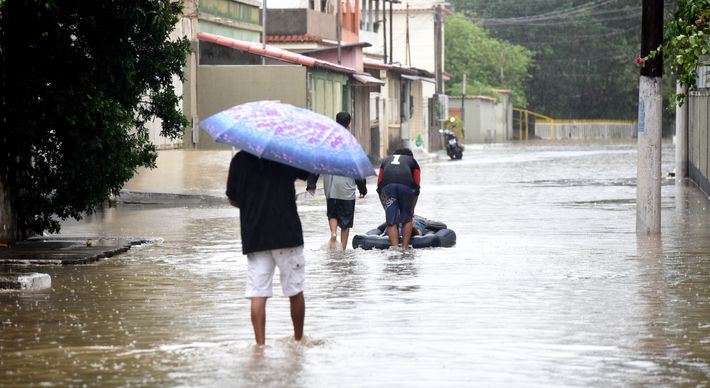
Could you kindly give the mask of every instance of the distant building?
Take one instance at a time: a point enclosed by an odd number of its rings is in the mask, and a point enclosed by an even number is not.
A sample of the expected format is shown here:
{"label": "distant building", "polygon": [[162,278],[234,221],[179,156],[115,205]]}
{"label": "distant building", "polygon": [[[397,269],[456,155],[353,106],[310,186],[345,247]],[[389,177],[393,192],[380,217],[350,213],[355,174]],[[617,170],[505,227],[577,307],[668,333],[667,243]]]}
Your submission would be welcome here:
{"label": "distant building", "polygon": [[448,96],[448,107],[449,117],[457,117],[463,121],[463,140],[465,144],[503,142],[512,139],[513,133],[512,104],[509,90],[500,90],[498,99],[486,96],[464,96],[462,105],[462,96]]}

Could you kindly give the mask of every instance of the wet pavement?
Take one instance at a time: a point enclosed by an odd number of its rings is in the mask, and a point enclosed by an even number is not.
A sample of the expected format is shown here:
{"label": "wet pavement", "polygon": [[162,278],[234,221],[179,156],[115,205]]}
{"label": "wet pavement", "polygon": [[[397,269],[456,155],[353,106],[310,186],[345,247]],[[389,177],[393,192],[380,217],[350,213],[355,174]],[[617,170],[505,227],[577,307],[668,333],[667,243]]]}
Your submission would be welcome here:
{"label": "wet pavement", "polygon": [[[467,147],[462,161],[434,160],[422,164],[422,192],[416,213],[444,222],[458,234],[456,247],[418,250],[409,255],[385,251],[329,251],[324,197],[302,197],[298,208],[303,222],[307,263],[306,294],[306,340],[302,345],[291,342],[287,299],[281,296],[277,280],[267,308],[267,347],[254,348],[247,301],[243,297],[246,264],[239,239],[238,210],[218,202],[152,205],[120,203],[79,222],[65,222],[62,237],[142,237],[156,240],[95,264],[41,268],[53,278],[51,290],[0,294],[0,386],[57,385],[86,385],[298,387],[349,386],[708,386],[710,371],[710,199],[694,186],[664,179],[662,190],[662,238],[638,238],[635,233],[636,144],[547,144],[533,143]],[[221,197],[231,152],[198,152],[162,151],[159,171],[143,173],[125,188],[130,191]],[[362,233],[380,224],[383,214],[370,179],[370,194],[357,202],[353,234]],[[664,144],[663,172],[673,169],[673,145]]]}

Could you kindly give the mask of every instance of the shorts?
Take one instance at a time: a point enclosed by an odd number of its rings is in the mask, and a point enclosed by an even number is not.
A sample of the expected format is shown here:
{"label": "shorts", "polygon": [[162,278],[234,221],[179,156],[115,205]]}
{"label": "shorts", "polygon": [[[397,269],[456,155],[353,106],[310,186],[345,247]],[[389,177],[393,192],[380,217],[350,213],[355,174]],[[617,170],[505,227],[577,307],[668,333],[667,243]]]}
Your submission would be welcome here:
{"label": "shorts", "polygon": [[245,295],[246,298],[258,297],[272,297],[272,284],[275,271],[275,266],[279,268],[281,286],[284,295],[290,297],[298,294],[304,290],[305,268],[305,258],[303,254],[303,245],[295,247],[254,252],[247,254],[248,265],[247,274],[247,281]]}
{"label": "shorts", "polygon": [[338,225],[341,229],[348,229],[353,227],[354,214],[355,208],[355,200],[346,200],[329,198],[327,201],[327,215],[328,219],[337,219]]}
{"label": "shorts", "polygon": [[387,225],[393,225],[401,223],[406,223],[412,220],[412,209],[414,197],[414,189],[406,185],[395,183],[391,183],[382,187],[380,194],[380,200],[385,212]]}

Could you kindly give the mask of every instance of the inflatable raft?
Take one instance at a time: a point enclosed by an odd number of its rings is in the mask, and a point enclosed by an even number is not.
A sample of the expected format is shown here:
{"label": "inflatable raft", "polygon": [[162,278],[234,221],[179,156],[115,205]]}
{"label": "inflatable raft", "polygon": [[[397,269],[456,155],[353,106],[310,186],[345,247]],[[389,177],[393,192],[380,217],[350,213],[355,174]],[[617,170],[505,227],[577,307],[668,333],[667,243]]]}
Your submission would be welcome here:
{"label": "inflatable raft", "polygon": [[[450,247],[456,244],[456,235],[454,231],[447,228],[445,223],[434,221],[415,215],[415,222],[422,230],[423,235],[413,235],[410,241],[411,247],[416,248],[439,247]],[[387,249],[391,246],[386,231],[386,224],[382,223],[378,228],[370,230],[365,234],[360,234],[353,237],[352,244],[353,248],[361,248],[367,250],[375,248],[378,249]]]}

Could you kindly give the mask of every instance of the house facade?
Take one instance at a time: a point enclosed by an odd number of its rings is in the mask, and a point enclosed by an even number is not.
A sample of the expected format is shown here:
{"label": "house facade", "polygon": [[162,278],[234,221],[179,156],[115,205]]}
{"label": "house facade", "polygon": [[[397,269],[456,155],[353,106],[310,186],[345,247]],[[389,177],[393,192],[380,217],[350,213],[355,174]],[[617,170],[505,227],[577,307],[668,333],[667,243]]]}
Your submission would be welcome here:
{"label": "house facade", "polygon": [[[370,35],[366,35],[373,46],[365,49],[365,54],[368,59],[398,66],[418,69],[427,72],[432,77],[422,77],[410,83],[415,91],[421,88],[421,98],[416,98],[415,119],[417,123],[414,127],[417,136],[403,137],[405,145],[415,148],[418,135],[422,134],[424,147],[428,150],[439,148],[429,140],[438,138],[432,134],[438,131],[438,125],[435,121],[435,108],[434,97],[438,90],[443,90],[443,84],[437,88],[437,82],[443,83],[446,77],[437,77],[437,57],[440,64],[440,72],[444,75],[444,31],[442,22],[441,29],[437,34],[437,17],[443,19],[448,13],[445,7],[445,2],[437,0],[414,0],[406,2],[375,2],[378,7],[382,3],[385,9],[378,8],[366,15],[373,15],[368,19],[362,15],[363,20],[373,20],[372,24],[377,27],[374,32],[374,38]],[[437,51],[437,38],[441,39],[441,48]],[[403,133],[407,134],[406,127]]]}
{"label": "house facade", "polygon": [[[360,42],[359,36],[360,26],[359,0],[341,2],[340,18],[337,17],[337,7],[334,2],[311,2],[283,1],[270,2],[267,14],[267,42],[271,45],[323,61],[344,66],[355,70],[346,90],[348,104],[343,106],[343,110],[350,112],[353,118],[350,129],[372,161],[378,161],[382,156],[378,143],[372,139],[380,135],[373,132],[369,122],[371,105],[370,94],[380,92],[380,87],[386,83],[364,72],[363,57],[363,48],[370,46],[368,42]],[[333,118],[337,112],[330,112],[325,114]]]}
{"label": "house facade", "polygon": [[433,74],[422,69],[401,66],[377,62],[365,61],[365,70],[377,78],[382,79],[385,83],[380,92],[371,96],[371,104],[376,104],[376,116],[371,117],[371,126],[376,125],[379,136],[380,154],[385,155],[391,154],[395,149],[402,147],[427,149],[428,137],[427,128],[428,117],[426,96],[423,95],[424,84],[433,82]]}
{"label": "house facade", "polygon": [[[260,43],[242,41],[208,33],[197,33],[198,61],[196,70],[198,87],[195,95],[186,96],[186,105],[195,105],[195,110],[189,112],[196,118],[196,122],[218,112],[238,104],[258,100],[277,100],[314,111],[330,117],[343,110],[350,110],[352,105],[350,85],[352,75],[358,73],[353,69],[312,58]],[[217,149],[230,147],[215,142],[201,129],[196,125],[186,130],[185,147],[204,149]]]}

